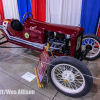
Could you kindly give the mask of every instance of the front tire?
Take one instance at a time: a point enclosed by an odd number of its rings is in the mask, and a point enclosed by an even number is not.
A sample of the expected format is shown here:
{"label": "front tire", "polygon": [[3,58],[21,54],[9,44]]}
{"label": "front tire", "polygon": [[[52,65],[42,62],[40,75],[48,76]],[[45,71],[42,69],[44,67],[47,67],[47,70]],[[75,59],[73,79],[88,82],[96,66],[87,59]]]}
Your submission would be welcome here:
{"label": "front tire", "polygon": [[92,34],[88,34],[83,36],[82,45],[82,51],[85,51],[87,47],[91,49],[90,50],[88,54],[87,54],[85,58],[86,60],[90,60],[90,61],[98,59],[100,56],[100,38],[97,36]]}
{"label": "front tire", "polygon": [[56,58],[53,60],[51,62],[49,66],[48,71],[47,70],[49,80],[54,87],[60,92],[65,95],[72,97],[80,97],[86,95],[90,90],[92,86],[93,82],[93,78],[90,76],[92,76],[89,70],[83,63],[76,59],[71,57],[65,56],[57,58]]}

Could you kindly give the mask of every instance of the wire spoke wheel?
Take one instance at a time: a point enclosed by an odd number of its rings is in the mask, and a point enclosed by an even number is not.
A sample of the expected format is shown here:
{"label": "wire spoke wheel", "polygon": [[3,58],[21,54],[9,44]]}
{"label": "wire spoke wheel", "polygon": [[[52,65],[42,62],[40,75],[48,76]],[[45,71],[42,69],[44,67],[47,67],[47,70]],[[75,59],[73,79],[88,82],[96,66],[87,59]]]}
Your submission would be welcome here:
{"label": "wire spoke wheel", "polygon": [[68,64],[60,64],[56,65],[52,70],[51,73],[52,77],[51,75],[53,81],[57,86],[58,87],[62,90],[69,93],[73,93],[72,94],[81,92],[84,88],[85,84],[85,80],[81,72],[73,66]]}
{"label": "wire spoke wheel", "polygon": [[90,60],[94,60],[99,58],[100,56],[100,38],[98,36],[94,35],[86,35],[83,37],[82,46],[82,51],[87,50],[85,49],[89,49],[90,50],[88,54],[86,55],[85,59]]}
{"label": "wire spoke wheel", "polygon": [[51,61],[49,66],[48,67],[47,73],[48,75],[49,80],[51,83],[57,90],[65,95],[72,97],[79,97],[83,96],[89,92],[92,86],[93,82],[93,78],[90,76],[92,76],[88,68],[80,61],[74,58],[66,56],[62,56],[64,57],[58,57],[54,59]]}

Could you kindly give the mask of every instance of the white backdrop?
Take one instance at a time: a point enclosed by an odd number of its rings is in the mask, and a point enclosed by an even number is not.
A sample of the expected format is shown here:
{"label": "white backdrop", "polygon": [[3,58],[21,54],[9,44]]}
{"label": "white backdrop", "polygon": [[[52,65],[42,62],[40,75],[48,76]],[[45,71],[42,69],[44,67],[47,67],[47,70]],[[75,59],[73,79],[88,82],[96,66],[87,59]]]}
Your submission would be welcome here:
{"label": "white backdrop", "polygon": [[15,19],[19,19],[19,14],[18,9],[17,0],[2,0],[3,4],[4,10],[5,19],[9,19],[14,18]]}
{"label": "white backdrop", "polygon": [[80,24],[81,12],[82,0],[46,0],[46,21],[52,23],[63,24],[68,25],[72,25],[76,26]]}

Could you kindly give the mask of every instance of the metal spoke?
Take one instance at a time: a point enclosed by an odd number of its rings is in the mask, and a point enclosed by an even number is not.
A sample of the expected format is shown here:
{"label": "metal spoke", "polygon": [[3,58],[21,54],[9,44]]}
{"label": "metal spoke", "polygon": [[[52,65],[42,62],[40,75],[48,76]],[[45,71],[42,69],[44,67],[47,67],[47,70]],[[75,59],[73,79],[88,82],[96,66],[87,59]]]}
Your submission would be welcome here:
{"label": "metal spoke", "polygon": [[72,83],[69,83],[72,88],[73,89],[74,89]]}
{"label": "metal spoke", "polygon": [[63,82],[65,80],[58,80],[59,82]]}
{"label": "metal spoke", "polygon": [[61,83],[62,82],[64,81],[62,80],[56,80]]}
{"label": "metal spoke", "polygon": [[65,87],[67,87],[67,85],[64,81]]}
{"label": "metal spoke", "polygon": [[60,83],[65,86],[65,83],[63,82],[64,83]]}
{"label": "metal spoke", "polygon": [[62,73],[61,69],[60,71],[57,69],[54,71],[61,74]]}
{"label": "metal spoke", "polygon": [[61,77],[56,77],[56,79],[64,79]]}
{"label": "metal spoke", "polygon": [[77,80],[84,80],[82,79],[74,79]]}
{"label": "metal spoke", "polygon": [[82,85],[84,83],[77,80],[73,80],[76,82],[81,84]]}
{"label": "metal spoke", "polygon": [[78,74],[75,74],[75,78],[76,77],[80,76],[81,77],[80,73],[76,73]]}
{"label": "metal spoke", "polygon": [[69,81],[67,84],[70,89],[70,86]]}
{"label": "metal spoke", "polygon": [[65,81],[63,79],[59,79],[61,80],[57,80],[60,81]]}
{"label": "metal spoke", "polygon": [[56,76],[57,79],[61,79],[63,77]]}
{"label": "metal spoke", "polygon": [[62,67],[60,65],[57,69],[63,72]]}
{"label": "metal spoke", "polygon": [[77,88],[77,87],[75,83],[73,82],[75,84],[71,84],[75,87],[76,90]]}
{"label": "metal spoke", "polygon": [[70,71],[72,72],[73,70],[74,69],[70,67]]}
{"label": "metal spoke", "polygon": [[53,74],[57,75],[61,75],[61,73],[56,73],[56,72]]}
{"label": "metal spoke", "polygon": [[78,89],[80,86],[82,85],[80,85],[76,82],[75,81],[73,82],[76,86],[77,84]]}

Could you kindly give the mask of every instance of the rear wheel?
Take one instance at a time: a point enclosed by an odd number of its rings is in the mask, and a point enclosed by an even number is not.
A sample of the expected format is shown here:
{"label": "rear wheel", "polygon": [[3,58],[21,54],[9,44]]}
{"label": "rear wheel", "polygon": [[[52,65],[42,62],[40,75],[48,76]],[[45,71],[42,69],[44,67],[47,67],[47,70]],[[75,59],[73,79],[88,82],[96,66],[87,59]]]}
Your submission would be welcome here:
{"label": "rear wheel", "polygon": [[53,60],[51,62],[48,69],[48,76],[50,81],[55,88],[60,92],[68,96],[73,97],[79,97],[83,96],[89,92],[92,86],[93,82],[93,80],[91,76],[92,76],[89,70],[83,63],[76,59],[71,57],[58,57],[60,58],[56,58]]}
{"label": "rear wheel", "polygon": [[100,56],[100,38],[98,36],[90,34],[85,35],[83,36],[82,45],[82,51],[87,50],[85,49],[89,49],[90,50],[88,54],[86,55],[85,59],[88,60],[95,60],[99,58]]}

